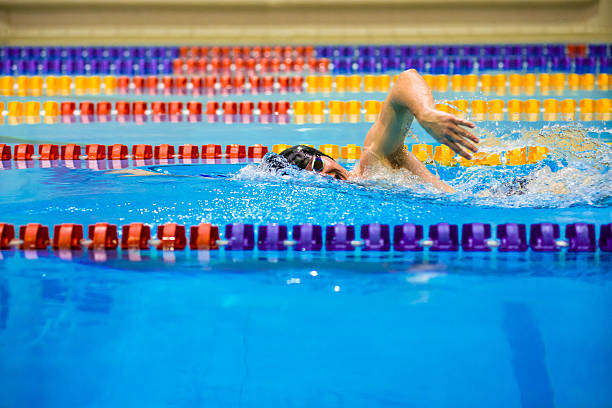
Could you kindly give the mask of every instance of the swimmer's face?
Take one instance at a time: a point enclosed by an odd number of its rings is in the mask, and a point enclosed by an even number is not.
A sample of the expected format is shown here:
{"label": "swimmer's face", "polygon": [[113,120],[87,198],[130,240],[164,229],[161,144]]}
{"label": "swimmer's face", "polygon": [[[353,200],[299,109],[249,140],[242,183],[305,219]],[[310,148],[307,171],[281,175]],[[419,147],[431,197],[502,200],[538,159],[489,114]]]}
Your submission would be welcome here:
{"label": "swimmer's face", "polygon": [[313,171],[319,173],[323,175],[330,176],[335,178],[339,180],[347,180],[349,177],[349,172],[341,166],[335,161],[327,157],[323,156],[314,156],[304,170]]}

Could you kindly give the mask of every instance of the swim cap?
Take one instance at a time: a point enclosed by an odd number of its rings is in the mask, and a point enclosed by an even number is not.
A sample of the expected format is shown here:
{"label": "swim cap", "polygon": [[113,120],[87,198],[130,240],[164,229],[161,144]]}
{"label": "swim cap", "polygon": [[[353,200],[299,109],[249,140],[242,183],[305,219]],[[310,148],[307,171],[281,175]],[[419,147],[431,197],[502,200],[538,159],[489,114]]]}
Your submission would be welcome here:
{"label": "swim cap", "polygon": [[311,162],[313,157],[327,157],[333,160],[333,158],[314,148],[304,145],[296,145],[287,149],[286,149],[280,153],[289,163],[295,165],[301,169],[305,169],[310,162]]}

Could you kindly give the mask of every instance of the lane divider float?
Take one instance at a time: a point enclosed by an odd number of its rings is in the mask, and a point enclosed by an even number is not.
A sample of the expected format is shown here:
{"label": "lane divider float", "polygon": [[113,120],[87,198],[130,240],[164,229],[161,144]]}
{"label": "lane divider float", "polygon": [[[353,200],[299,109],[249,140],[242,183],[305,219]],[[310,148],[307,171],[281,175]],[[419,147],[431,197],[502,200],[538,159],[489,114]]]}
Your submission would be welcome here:
{"label": "lane divider float", "polygon": [[[211,96],[222,94],[237,94],[250,93],[255,94],[286,93],[328,93],[387,92],[398,79],[398,75],[313,75],[303,76],[236,74],[213,74],[204,76],[155,76],[120,76],[112,75],[102,76],[94,75],[90,76],[78,75],[73,77],[68,75],[28,76],[0,76],[0,96],[31,96],[110,95],[178,95]],[[534,74],[500,74],[438,75],[424,74],[423,77],[434,92],[475,93],[480,92],[486,95],[534,95],[537,91],[542,95],[561,95],[567,91],[608,91],[611,87],[612,75],[606,73],[594,74],[543,73],[538,75]]]}
{"label": "lane divider float", "polygon": [[[206,144],[202,145],[184,144],[177,147],[167,144],[156,145],[136,144],[129,146],[122,144],[105,145],[101,144],[88,144],[83,147],[79,144],[41,144],[37,146],[30,144],[18,144],[12,145],[0,144],[0,163],[14,160],[19,168],[28,168],[23,163],[38,160],[42,162],[61,161],[117,161],[116,167],[129,167],[127,160],[131,159],[134,166],[152,165],[154,159],[159,163],[172,163],[171,160],[178,159],[184,162],[197,163],[201,157],[203,163],[214,163],[223,158],[230,162],[237,162],[241,159],[260,160],[269,150],[279,154],[292,145],[286,144],[276,144],[270,147],[260,144],[248,146],[237,144],[220,145],[216,144]],[[458,156],[446,145],[413,144],[406,147],[421,161],[427,164],[437,164],[447,166],[480,166],[521,165],[537,163],[547,157],[549,150],[546,146],[526,146],[505,151],[492,153],[482,152],[475,153],[472,159],[468,160]],[[320,144],[317,148],[334,159],[353,161],[361,159],[362,147],[354,144],[343,146],[332,144]],[[305,144],[312,147],[315,145]],[[8,167],[1,164],[3,168]]]}
{"label": "lane divider float", "polygon": [[527,225],[514,223],[500,224],[496,226],[496,238],[492,238],[492,225],[485,223],[469,223],[461,225],[461,237],[458,225],[443,223],[430,225],[428,238],[424,238],[424,226],[408,223],[392,226],[376,223],[361,225],[360,238],[356,239],[355,226],[341,223],[325,226],[307,224],[293,225],[290,238],[287,226],[274,223],[258,226],[256,238],[254,225],[239,223],[225,225],[225,234],[221,237],[218,226],[207,223],[191,226],[187,237],[187,227],[173,222],[157,226],[157,236],[152,238],[152,226],[142,223],[133,223],[122,226],[120,236],[116,224],[98,223],[87,226],[71,223],[54,225],[52,238],[46,225],[31,223],[19,227],[16,234],[13,224],[0,223],[0,250],[46,250],[50,246],[55,250],[147,250],[154,248],[168,251],[183,250],[188,247],[192,250],[216,250],[222,248],[231,251],[249,251],[255,248],[264,251],[283,251],[291,248],[296,251],[352,251],[356,248],[366,251],[422,251],[427,248],[431,251],[462,251],[488,252],[495,248],[500,252],[523,252],[529,249],[538,252],[557,252],[564,248],[571,252],[596,252],[598,245],[601,251],[612,252],[612,224],[600,225],[599,241],[596,237],[596,225],[586,223],[573,223],[565,226],[565,239],[560,238],[560,225],[553,223],[538,223],[529,225],[529,239],[527,239]]}
{"label": "lane divider float", "polygon": [[[265,101],[250,101],[208,101],[205,106],[199,101],[180,102],[147,101],[116,101],[114,105],[107,101],[94,102],[84,101],[78,102],[34,101],[9,101],[6,105],[0,101],[0,121],[13,125],[26,124],[37,124],[76,123],[78,118],[80,123],[107,122],[111,121],[141,123],[148,121],[157,122],[180,122],[184,120],[194,122],[252,123],[256,121],[267,124],[312,123],[354,123],[375,121],[382,108],[382,102],[374,100],[358,101],[324,100],[304,101]],[[592,99],[586,98],[581,100],[569,99],[535,99],[521,100],[513,99],[506,101],[499,99],[486,100],[478,99],[469,101],[464,99],[440,101],[435,105],[437,109],[476,121],[524,121],[529,122],[542,121],[612,121],[612,103],[610,98]]]}

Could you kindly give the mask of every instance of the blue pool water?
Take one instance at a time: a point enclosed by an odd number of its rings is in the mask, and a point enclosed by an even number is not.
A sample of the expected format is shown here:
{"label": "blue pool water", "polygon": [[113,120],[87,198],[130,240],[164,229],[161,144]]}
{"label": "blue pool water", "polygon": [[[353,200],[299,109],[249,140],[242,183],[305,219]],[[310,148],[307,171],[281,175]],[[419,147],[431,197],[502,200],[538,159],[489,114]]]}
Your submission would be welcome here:
{"label": "blue pool water", "polygon": [[[383,406],[446,407],[606,407],[612,404],[611,294],[611,253],[497,253],[402,253],[257,251],[118,252],[1,251],[0,269],[0,390],[0,406],[213,406],[236,407],[282,406],[361,407]],[[117,224],[175,222],[189,226],[204,222],[222,225],[235,222],[295,224],[309,222],[322,225],[413,222],[418,224],[483,222],[488,223],[586,222],[598,225],[612,222],[610,123],[590,122],[581,124],[479,122],[484,151],[495,152],[526,145],[546,145],[553,155],[539,164],[510,167],[430,167],[460,192],[452,196],[431,191],[400,172],[379,174],[372,182],[344,183],[307,173],[280,178],[259,164],[247,162],[139,163],[156,176],[128,177],[108,172],[129,164],[110,162],[4,163],[0,176],[0,221],[20,225],[36,221],[44,224],[109,222]],[[0,143],[206,144],[361,143],[370,124],[276,125],[182,123],[117,123],[2,126]],[[518,176],[529,176],[533,182],[525,195],[510,196],[495,192],[495,187]],[[414,133],[420,142],[434,142],[417,126]]]}

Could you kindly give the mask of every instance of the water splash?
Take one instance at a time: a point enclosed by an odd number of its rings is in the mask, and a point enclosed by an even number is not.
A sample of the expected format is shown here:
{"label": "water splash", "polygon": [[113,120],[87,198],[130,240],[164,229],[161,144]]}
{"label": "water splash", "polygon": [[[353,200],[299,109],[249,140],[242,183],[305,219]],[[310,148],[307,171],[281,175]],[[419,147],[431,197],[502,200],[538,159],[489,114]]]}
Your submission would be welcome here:
{"label": "water splash", "polygon": [[371,168],[365,178],[346,183],[288,166],[279,166],[266,160],[258,165],[247,165],[232,177],[236,180],[305,185],[310,187],[329,188],[349,194],[366,195],[383,194],[399,200],[406,197],[471,206],[502,207],[562,208],[576,205],[607,206],[611,204],[612,185],[609,181],[612,158],[612,148],[601,139],[602,130],[596,131],[577,124],[546,126],[538,130],[517,128],[503,134],[499,129],[486,133],[481,131],[482,140],[480,150],[487,153],[496,153],[526,146],[545,146],[550,150],[547,158],[539,163],[519,166],[500,166],[446,167],[433,164],[429,168],[457,190],[456,194],[442,193],[428,184],[423,183],[409,171],[402,169],[391,169],[382,166]]}

